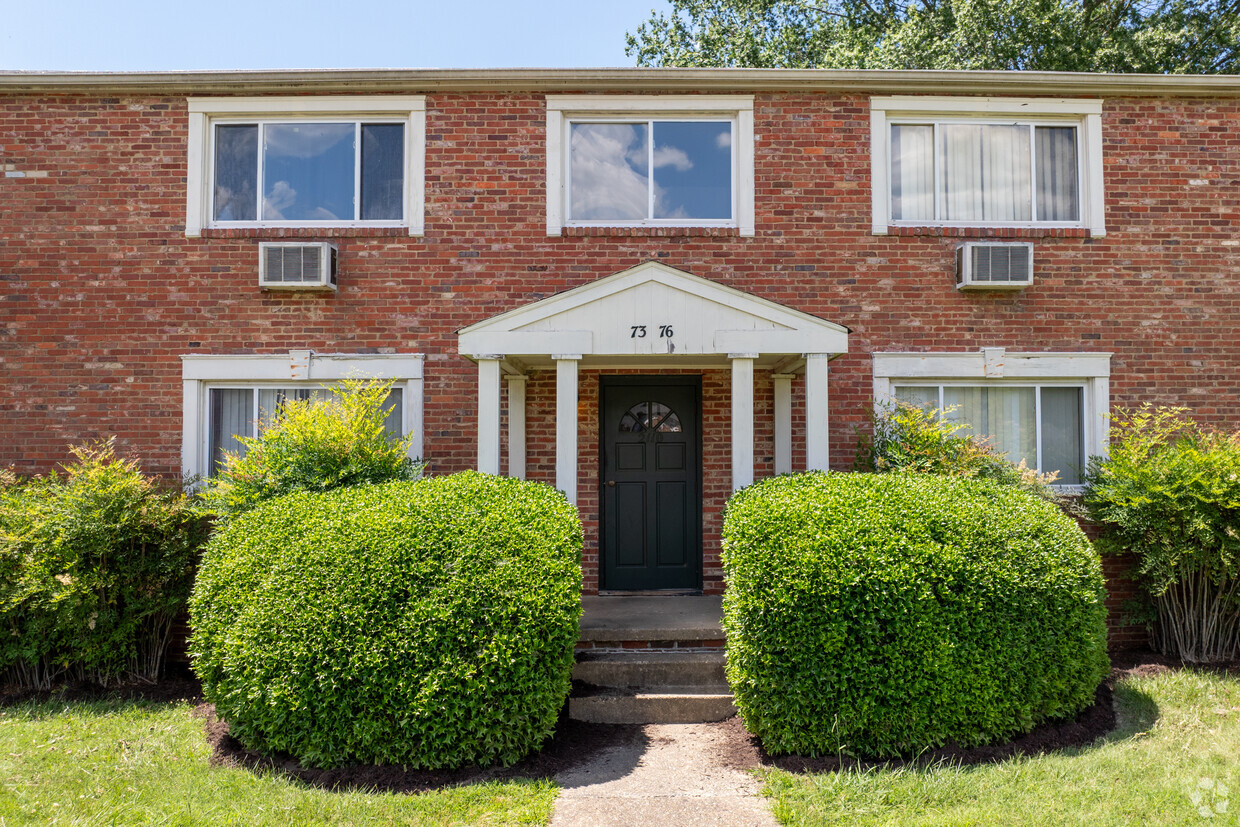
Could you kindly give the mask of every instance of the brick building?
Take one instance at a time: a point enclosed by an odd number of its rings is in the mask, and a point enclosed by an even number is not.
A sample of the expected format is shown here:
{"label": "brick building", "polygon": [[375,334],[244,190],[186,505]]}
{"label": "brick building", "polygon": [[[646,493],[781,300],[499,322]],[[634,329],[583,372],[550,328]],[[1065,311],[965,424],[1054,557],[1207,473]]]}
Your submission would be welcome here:
{"label": "brick building", "polygon": [[359,372],[396,379],[391,427],[411,434],[436,474],[474,467],[553,483],[579,505],[586,530],[586,590],[722,589],[718,556],[721,507],[732,488],[783,470],[851,467],[856,434],[876,400],[894,397],[949,406],[1015,456],[1075,483],[1088,456],[1102,450],[1106,411],[1143,402],[1183,405],[1214,425],[1240,426],[1240,87],[1235,78],[1006,73],[737,70],[438,71],[0,74],[0,413],[0,464],[40,472],[67,458],[66,445],[107,435],[158,474],[201,474],[281,400]]}

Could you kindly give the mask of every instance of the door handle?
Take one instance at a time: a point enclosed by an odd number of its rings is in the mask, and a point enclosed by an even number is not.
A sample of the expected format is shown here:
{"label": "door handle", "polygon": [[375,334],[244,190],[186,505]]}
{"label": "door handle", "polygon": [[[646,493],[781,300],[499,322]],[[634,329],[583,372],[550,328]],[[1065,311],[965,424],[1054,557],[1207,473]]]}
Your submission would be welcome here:
{"label": "door handle", "polygon": [[615,481],[613,480],[608,480],[606,484],[607,484],[608,487],[614,487],[615,485]]}

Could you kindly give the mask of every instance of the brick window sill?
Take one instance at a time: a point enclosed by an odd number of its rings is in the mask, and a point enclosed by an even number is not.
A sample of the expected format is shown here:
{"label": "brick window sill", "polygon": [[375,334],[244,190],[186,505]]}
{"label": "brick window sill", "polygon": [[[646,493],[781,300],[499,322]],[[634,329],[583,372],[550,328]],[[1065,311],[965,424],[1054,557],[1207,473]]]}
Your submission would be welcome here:
{"label": "brick window sill", "polygon": [[566,227],[562,229],[563,237],[649,237],[655,238],[674,237],[740,237],[739,229],[734,227],[592,227]]}
{"label": "brick window sill", "polygon": [[925,227],[889,226],[887,233],[891,236],[912,236],[996,239],[1082,238],[1092,237],[1089,228],[1074,227],[1070,228],[1002,227]]}
{"label": "brick window sill", "polygon": [[248,227],[246,228],[203,228],[199,234],[203,238],[240,239],[261,239],[308,238],[312,239],[341,238],[410,237],[408,228],[396,227],[371,228],[361,227],[291,227],[287,228],[265,227]]}

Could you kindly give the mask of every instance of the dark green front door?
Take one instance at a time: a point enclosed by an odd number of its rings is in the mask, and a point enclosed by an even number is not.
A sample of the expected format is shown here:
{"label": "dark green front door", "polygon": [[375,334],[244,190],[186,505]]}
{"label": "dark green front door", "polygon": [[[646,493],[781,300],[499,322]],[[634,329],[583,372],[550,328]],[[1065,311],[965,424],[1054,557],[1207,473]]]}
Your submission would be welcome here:
{"label": "dark green front door", "polygon": [[700,377],[603,377],[601,390],[602,548],[602,589],[612,590],[698,589],[701,585],[701,552]]}

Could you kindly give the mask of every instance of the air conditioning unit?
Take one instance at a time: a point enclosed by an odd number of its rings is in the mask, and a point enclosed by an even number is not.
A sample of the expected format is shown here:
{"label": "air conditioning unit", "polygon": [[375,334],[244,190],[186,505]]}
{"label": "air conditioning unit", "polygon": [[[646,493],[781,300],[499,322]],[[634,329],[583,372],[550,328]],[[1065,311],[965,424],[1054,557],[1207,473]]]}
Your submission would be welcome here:
{"label": "air conditioning unit", "polygon": [[296,242],[264,242],[259,244],[259,286],[268,290],[337,290],[337,250],[334,244],[323,242],[308,243]]}
{"label": "air conditioning unit", "polygon": [[957,288],[963,290],[984,290],[1019,289],[1033,285],[1033,247],[1032,243],[1012,242],[965,242],[957,250]]}

